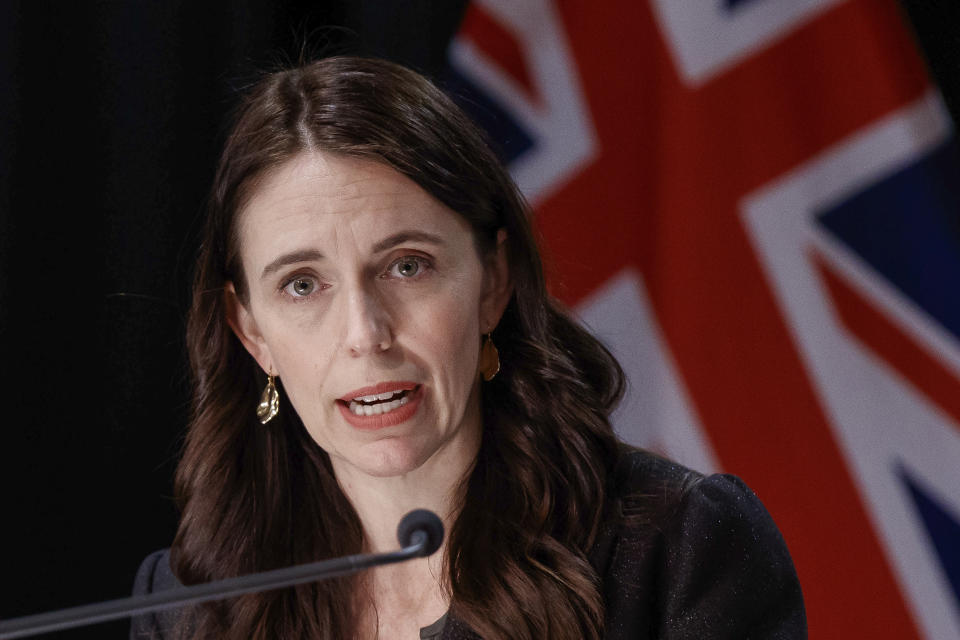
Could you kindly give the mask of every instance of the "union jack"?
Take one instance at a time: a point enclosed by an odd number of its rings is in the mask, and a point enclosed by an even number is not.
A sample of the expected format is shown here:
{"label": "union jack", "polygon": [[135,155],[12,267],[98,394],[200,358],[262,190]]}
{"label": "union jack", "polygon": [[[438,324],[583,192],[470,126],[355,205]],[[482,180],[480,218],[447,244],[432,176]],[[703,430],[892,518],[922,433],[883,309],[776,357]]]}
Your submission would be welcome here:
{"label": "union jack", "polygon": [[532,204],[545,241],[553,288],[614,351],[626,369],[631,388],[613,420],[621,438],[663,452],[701,471],[729,471],[744,477],[767,505],[788,541],[805,591],[811,637],[960,639],[960,194],[960,162],[952,125],[893,0],[605,0],[474,0],[450,49],[449,86],[499,142],[513,174]]}

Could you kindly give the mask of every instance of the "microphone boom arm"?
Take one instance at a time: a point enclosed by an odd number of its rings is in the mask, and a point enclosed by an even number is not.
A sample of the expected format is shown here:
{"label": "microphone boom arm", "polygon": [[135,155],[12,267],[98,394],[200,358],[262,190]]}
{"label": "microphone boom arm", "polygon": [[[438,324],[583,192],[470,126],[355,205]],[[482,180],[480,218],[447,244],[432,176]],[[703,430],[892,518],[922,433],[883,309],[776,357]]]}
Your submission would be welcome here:
{"label": "microphone boom arm", "polygon": [[355,573],[371,567],[402,562],[417,557],[429,555],[434,551],[428,531],[416,530],[410,534],[410,544],[397,551],[375,554],[360,554],[310,563],[190,586],[183,586],[154,593],[118,599],[0,621],[0,640],[5,640],[30,636],[108,621],[155,611],[226,598],[253,592],[269,590]]}

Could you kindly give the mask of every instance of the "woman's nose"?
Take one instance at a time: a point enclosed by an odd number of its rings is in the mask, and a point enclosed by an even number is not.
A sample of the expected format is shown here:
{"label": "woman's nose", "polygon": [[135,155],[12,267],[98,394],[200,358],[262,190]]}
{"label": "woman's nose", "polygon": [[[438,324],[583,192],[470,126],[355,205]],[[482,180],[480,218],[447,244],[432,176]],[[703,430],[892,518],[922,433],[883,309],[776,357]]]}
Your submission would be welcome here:
{"label": "woman's nose", "polygon": [[358,290],[349,294],[346,317],[346,344],[352,356],[361,356],[378,353],[388,350],[392,344],[393,338],[389,312],[373,292]]}

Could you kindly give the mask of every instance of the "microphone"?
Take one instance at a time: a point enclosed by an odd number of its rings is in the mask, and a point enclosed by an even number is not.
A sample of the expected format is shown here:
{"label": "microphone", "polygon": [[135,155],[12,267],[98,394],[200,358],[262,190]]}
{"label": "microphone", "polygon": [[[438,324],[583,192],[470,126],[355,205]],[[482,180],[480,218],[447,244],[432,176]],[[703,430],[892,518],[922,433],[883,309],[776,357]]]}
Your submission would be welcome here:
{"label": "microphone", "polygon": [[196,585],[179,587],[150,594],[130,597],[0,621],[0,640],[19,638],[94,624],[155,611],[226,598],[243,594],[269,590],[351,574],[373,567],[396,563],[433,554],[441,545],[444,535],[443,525],[439,517],[431,511],[418,509],[405,514],[398,526],[397,535],[401,550],[376,554],[359,554],[230,578]]}
{"label": "microphone", "polygon": [[407,548],[423,544],[421,555],[425,557],[433,554],[441,545],[444,535],[444,530],[442,522],[436,514],[426,509],[416,509],[406,514],[398,524],[397,537],[402,548]]}

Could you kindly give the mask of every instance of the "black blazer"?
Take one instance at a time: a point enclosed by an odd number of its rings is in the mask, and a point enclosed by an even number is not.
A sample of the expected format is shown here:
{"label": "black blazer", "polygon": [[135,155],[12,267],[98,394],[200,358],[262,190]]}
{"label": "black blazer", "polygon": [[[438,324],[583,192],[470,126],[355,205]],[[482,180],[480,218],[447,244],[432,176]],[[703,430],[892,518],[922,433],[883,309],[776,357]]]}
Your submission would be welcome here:
{"label": "black blazer", "polygon": [[[798,640],[807,638],[805,613],[798,578],[782,537],[758,498],[738,478],[728,475],[704,476],[651,454],[637,451],[625,456],[614,477],[618,501],[589,558],[601,579],[606,609],[605,637],[609,640]],[[178,584],[169,566],[169,553],[165,550],[147,556],[137,574],[134,591],[140,594],[170,588]],[[133,619],[131,640],[151,638],[168,640],[177,615],[168,611]],[[450,614],[440,640],[475,640],[480,637]]]}

